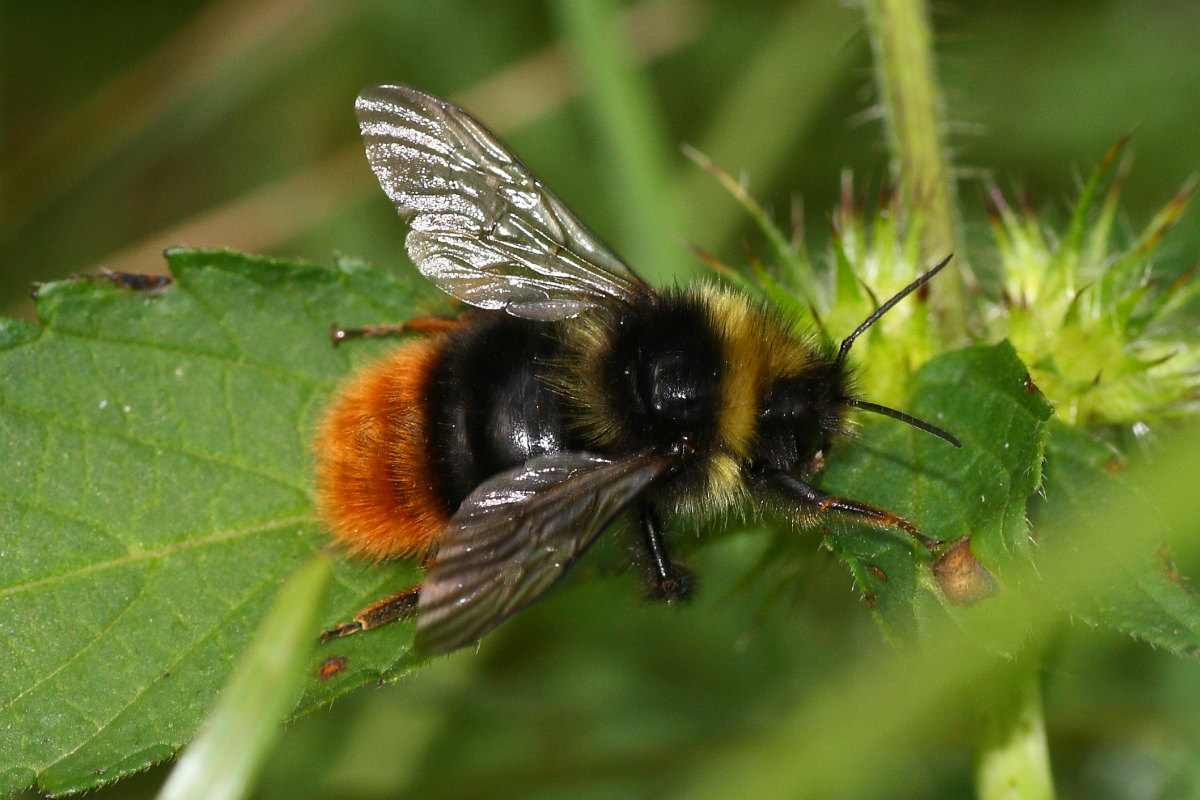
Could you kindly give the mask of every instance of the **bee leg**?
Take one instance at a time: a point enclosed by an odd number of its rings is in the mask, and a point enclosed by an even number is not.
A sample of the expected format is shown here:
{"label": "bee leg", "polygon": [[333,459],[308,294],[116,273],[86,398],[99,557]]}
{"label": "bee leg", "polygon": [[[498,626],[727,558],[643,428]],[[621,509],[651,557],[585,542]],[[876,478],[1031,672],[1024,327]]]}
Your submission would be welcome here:
{"label": "bee leg", "polygon": [[643,541],[650,559],[648,574],[649,593],[652,598],[665,600],[668,604],[689,600],[695,584],[692,573],[670,557],[661,530],[661,525],[651,506],[643,502],[640,506],[640,520],[643,533]]}
{"label": "bee leg", "polygon": [[322,633],[320,637],[321,643],[362,631],[371,629],[393,621],[408,618],[415,615],[418,605],[420,585],[418,584],[370,605],[358,612],[352,621],[342,623]]}
{"label": "bee leg", "polygon": [[818,488],[807,483],[786,472],[774,471],[766,475],[773,485],[806,505],[813,506],[819,511],[838,511],[863,518],[879,526],[898,528],[929,550],[934,550],[943,543],[923,535],[915,525],[897,514],[852,500],[831,495]]}
{"label": "bee leg", "polygon": [[359,328],[343,328],[335,324],[331,325],[330,332],[331,340],[335,346],[346,339],[357,338],[372,338],[388,336],[396,336],[406,333],[417,333],[432,334],[448,331],[460,324],[460,320],[435,317],[419,317],[399,323],[372,325]]}

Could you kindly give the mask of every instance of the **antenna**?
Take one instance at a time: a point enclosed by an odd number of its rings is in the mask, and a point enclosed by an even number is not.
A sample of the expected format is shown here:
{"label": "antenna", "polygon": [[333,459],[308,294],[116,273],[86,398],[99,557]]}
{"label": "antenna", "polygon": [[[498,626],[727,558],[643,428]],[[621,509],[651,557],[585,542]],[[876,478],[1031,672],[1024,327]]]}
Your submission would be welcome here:
{"label": "antenna", "polygon": [[836,366],[841,367],[854,341],[881,317],[907,296],[927,282],[947,265],[953,257],[952,253],[931,269],[919,276],[907,286],[893,296],[871,314],[848,336],[842,342],[836,361]]}
{"label": "antenna", "polygon": [[[953,257],[952,253],[925,273],[920,275],[908,285],[889,299],[872,313],[848,336],[843,340],[835,363],[838,368],[842,367],[852,345],[857,338],[887,312],[911,293],[926,283],[949,263]],[[938,437],[957,448],[961,448],[961,442],[948,432],[916,417],[895,409],[866,401],[851,398],[845,401],[848,405],[895,419]]]}
{"label": "antenna", "polygon": [[918,418],[901,411],[866,401],[851,398],[847,400],[845,404],[898,420],[938,437],[957,448],[961,448],[961,442],[954,436],[946,431]]}

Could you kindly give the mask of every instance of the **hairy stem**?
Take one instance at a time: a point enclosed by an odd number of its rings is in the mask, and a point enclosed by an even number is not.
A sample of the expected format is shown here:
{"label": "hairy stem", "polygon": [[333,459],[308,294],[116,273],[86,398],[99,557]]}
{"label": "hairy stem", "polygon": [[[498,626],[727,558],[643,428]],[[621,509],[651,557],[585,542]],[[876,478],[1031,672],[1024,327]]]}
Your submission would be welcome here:
{"label": "hairy stem", "polygon": [[924,227],[921,257],[927,260],[939,259],[953,252],[956,256],[955,266],[930,287],[930,300],[943,342],[949,345],[964,342],[970,315],[965,290],[969,273],[961,236],[954,183],[942,140],[943,123],[940,96],[935,77],[932,53],[932,34],[924,0],[866,0],[866,17],[873,49],[876,80],[882,99],[893,175],[911,219],[920,219]]}

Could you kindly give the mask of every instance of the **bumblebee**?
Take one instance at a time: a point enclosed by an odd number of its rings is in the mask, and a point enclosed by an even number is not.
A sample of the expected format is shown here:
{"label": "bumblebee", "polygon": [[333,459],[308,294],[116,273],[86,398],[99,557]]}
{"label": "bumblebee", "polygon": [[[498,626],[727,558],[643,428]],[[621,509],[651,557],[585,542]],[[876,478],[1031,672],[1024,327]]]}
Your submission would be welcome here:
{"label": "bumblebee", "polygon": [[652,595],[673,603],[690,597],[692,575],[669,551],[661,519],[680,514],[717,514],[749,502],[780,503],[802,524],[828,514],[846,515],[926,539],[901,516],[823,491],[811,482],[853,407],[886,414],[960,446],[953,436],[908,414],[861,400],[853,391],[846,357],[857,336],[945,265],[945,260],[878,308],[834,350],[748,296],[709,284],[660,292],[643,281],[480,123],[454,104],[402,86],[380,86],[365,91],[355,103],[369,162],[384,191],[410,226],[405,246],[414,264],[440,289],[473,307],[453,320],[428,318],[358,330],[335,329],[335,337],[412,332],[394,353],[351,377],[334,400],[316,439],[318,509],[336,539],[354,553],[380,560],[400,556],[423,559],[427,570],[421,583],[376,603],[323,635],[325,641],[416,614],[415,648],[427,654],[445,653],[472,643],[549,590],[619,514],[631,510],[638,524]]}

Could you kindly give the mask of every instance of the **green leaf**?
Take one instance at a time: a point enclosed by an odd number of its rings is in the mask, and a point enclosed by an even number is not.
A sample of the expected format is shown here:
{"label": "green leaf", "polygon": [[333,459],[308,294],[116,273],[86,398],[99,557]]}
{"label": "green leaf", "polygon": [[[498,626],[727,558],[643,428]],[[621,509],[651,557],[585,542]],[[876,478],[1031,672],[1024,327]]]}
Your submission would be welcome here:
{"label": "green leaf", "polygon": [[194,797],[209,800],[234,800],[247,795],[267,753],[283,728],[279,722],[293,707],[308,652],[313,648],[317,614],[330,571],[329,557],[321,555],[308,562],[282,589],[203,726],[202,731],[183,754],[160,793],[159,800],[187,800]]}
{"label": "green leaf", "polygon": [[[327,333],[332,322],[353,325],[412,317],[414,289],[379,271],[347,263],[333,268],[203,250],[177,250],[168,254],[176,284],[157,292],[134,292],[102,279],[80,279],[41,286],[36,306],[41,326],[9,321],[0,330],[0,601],[5,612],[0,677],[0,792],[12,792],[36,783],[47,794],[64,794],[104,784],[173,755],[191,736],[282,581],[326,543],[312,512],[310,432],[340,376],[390,345],[369,341],[334,349]],[[300,710],[310,709],[355,686],[393,676],[409,668],[406,625],[315,654]],[[417,572],[403,562],[380,567],[339,559],[321,624],[340,622],[363,604],[413,582]],[[345,669],[325,682],[314,677],[323,658],[346,655]]]}
{"label": "green leaf", "polygon": [[[914,414],[948,430],[964,443],[961,449],[895,421],[879,420],[866,429],[859,444],[838,450],[819,483],[827,490],[898,513],[917,525],[925,535],[949,543],[969,536],[975,557],[1001,580],[1013,558],[1028,559],[1026,503],[1039,486],[1049,404],[1029,381],[1027,371],[1007,342],[993,346],[968,348],[937,357],[916,372],[910,408]],[[825,541],[850,568],[859,589],[869,600],[886,633],[904,633],[940,602],[925,550],[900,531],[858,525],[835,528]]]}
{"label": "green leaf", "polygon": [[[1120,566],[1113,579],[1095,587],[1087,601],[1074,612],[1090,623],[1106,626],[1177,654],[1192,655],[1200,654],[1200,598],[1172,564],[1167,541],[1149,541],[1137,530],[1129,530],[1125,536],[1094,542],[1103,552],[1090,555]],[[1100,524],[1096,509],[1118,501],[1140,509],[1143,519],[1156,520],[1160,516],[1156,508],[1133,491],[1122,475],[1122,462],[1111,448],[1083,432],[1061,423],[1053,424],[1047,452],[1046,501],[1037,518],[1036,530],[1041,542],[1063,544],[1059,531],[1068,525]]]}

